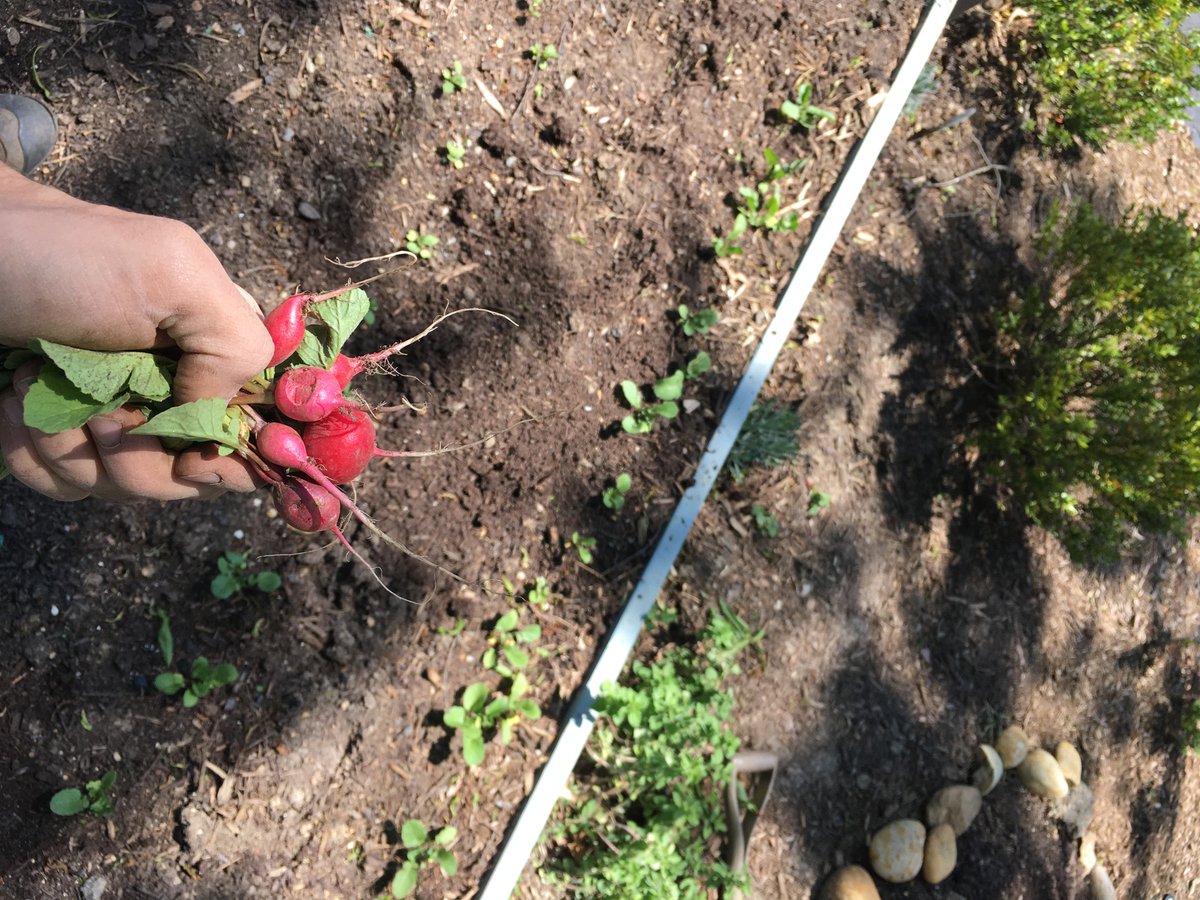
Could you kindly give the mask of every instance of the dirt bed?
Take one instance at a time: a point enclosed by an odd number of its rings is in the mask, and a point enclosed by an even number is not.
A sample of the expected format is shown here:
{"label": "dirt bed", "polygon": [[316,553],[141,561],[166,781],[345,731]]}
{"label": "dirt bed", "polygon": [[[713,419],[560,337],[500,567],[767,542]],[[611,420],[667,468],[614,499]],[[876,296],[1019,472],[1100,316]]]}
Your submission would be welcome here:
{"label": "dirt bed", "polygon": [[[75,897],[88,877],[103,875],[108,898],[368,897],[383,889],[399,857],[396,831],[406,818],[457,825],[458,875],[426,879],[422,897],[472,895],[554,739],[555,724],[672,509],[828,192],[875,108],[921,12],[919,2],[809,3],[512,4],[198,1],[190,4],[17,2],[0,54],[0,91],[45,91],[59,116],[63,138],[37,177],[85,198],[183,219],[198,229],[238,281],[268,306],[300,286],[326,290],[348,277],[332,263],[399,250],[411,229],[440,238],[432,256],[369,288],[380,308],[355,345],[365,351],[416,333],[447,307],[486,306],[513,318],[456,317],[401,360],[402,379],[375,378],[363,389],[378,402],[414,402],[380,429],[382,446],[416,450],[475,443],[461,452],[376,465],[357,488],[364,507],[392,534],[466,583],[352,533],[408,603],[390,598],[338,548],[287,532],[259,495],[163,508],[49,503],[12,482],[0,485],[0,558],[7,615],[0,624],[0,893],[15,897]],[[934,789],[965,778],[974,746],[1014,720],[1045,741],[1074,740],[1095,793],[1098,845],[1122,897],[1198,893],[1197,761],[1175,751],[1179,710],[1197,691],[1196,551],[1147,539],[1137,559],[1111,572],[1074,568],[1050,538],[1024,527],[974,475],[965,436],[990,413],[986,318],[1030,276],[1030,239],[1053,200],[1088,195],[1114,209],[1145,201],[1182,209],[1200,187],[1196,150],[1181,132],[1145,149],[1050,160],[1029,143],[1009,55],[1021,36],[1009,9],[986,4],[957,20],[939,51],[937,86],[898,128],[765,393],[801,410],[801,458],[720,486],[686,548],[668,596],[696,615],[720,597],[766,633],[763,656],[736,684],[742,739],[786,760],[749,861],[759,897],[805,897],[836,864],[865,860],[865,837],[891,818],[916,813]],[[959,868],[943,888],[889,887],[884,897],[1082,897],[1069,835],[1007,781],[961,843]],[[521,606],[543,629],[532,692],[547,715],[471,770],[440,715],[481,671],[488,626],[510,605],[501,578],[523,588],[541,575],[556,595],[546,611]],[[712,239],[732,226],[731,195],[764,177],[766,148],[806,166],[777,183],[802,220],[794,234],[750,234],[739,257],[713,258]],[[689,386],[688,412],[643,438],[621,434],[618,381],[651,382],[701,348],[715,367]],[[157,609],[169,612],[179,655],[235,662],[240,680],[188,711],[158,694]],[[281,591],[216,600],[208,585],[225,550],[251,553],[284,577]],[[117,813],[106,821],[53,817],[48,797],[112,768]],[[779,103],[803,81],[836,117],[808,130],[778,121]],[[679,302],[721,314],[709,336],[684,338],[672,316]],[[599,493],[622,470],[635,476],[628,506],[614,516]],[[765,503],[781,525],[778,539],[755,534],[750,506]],[[591,566],[564,544],[573,533],[597,538]],[[461,60],[466,90],[443,94],[441,71]],[[554,42],[560,57],[539,70],[526,50]],[[810,491],[829,493],[830,507],[809,517]],[[446,158],[448,141],[466,149],[460,169]],[[931,130],[973,107],[961,125]],[[526,893],[549,895],[527,874]]]}

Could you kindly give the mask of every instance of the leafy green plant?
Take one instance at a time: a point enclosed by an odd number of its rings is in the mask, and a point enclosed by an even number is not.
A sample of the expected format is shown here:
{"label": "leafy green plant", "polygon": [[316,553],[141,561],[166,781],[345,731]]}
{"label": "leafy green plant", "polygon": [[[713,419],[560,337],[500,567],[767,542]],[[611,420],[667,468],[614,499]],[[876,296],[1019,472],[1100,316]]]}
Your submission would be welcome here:
{"label": "leafy green plant", "polygon": [[1062,222],[1057,212],[1037,240],[1044,272],[1012,308],[998,316],[998,329],[1009,350],[1003,358],[997,420],[980,435],[982,466],[1008,490],[1012,503],[1061,539],[1073,558],[1084,561],[1113,559],[1134,530],[1183,535],[1188,518],[1200,511],[1200,343],[1195,324],[1200,321],[1200,238],[1186,222],[1150,209],[1111,224],[1090,207],[1080,206]]}
{"label": "leafy green plant", "polygon": [[213,596],[219,599],[227,599],[247,589],[256,589],[266,594],[279,589],[282,583],[280,576],[274,571],[249,572],[249,555],[232,551],[226,551],[217,562],[219,574],[210,581],[210,590]]}
{"label": "leafy green plant", "polygon": [[1031,0],[1027,5],[1034,13],[1037,46],[1031,47],[1030,81],[1047,106],[1042,125],[1042,140],[1055,147],[1068,146],[1076,139],[1098,148],[1110,141],[1145,141],[1184,116],[1192,101],[1189,93],[1200,89],[1200,32],[1183,30],[1183,22],[1200,8],[1198,0]]}
{"label": "leafy green plant", "polygon": [[830,494],[817,490],[811,490],[809,496],[809,500],[807,510],[808,517],[812,518],[818,515],[831,505],[832,499]]}
{"label": "leafy green plant", "polygon": [[787,99],[781,105],[779,111],[780,116],[786,121],[809,130],[823,120],[836,120],[836,114],[831,111],[820,108],[812,104],[813,88],[811,84],[806,82],[801,84],[795,89],[795,100]]}
{"label": "leafy green plant", "polygon": [[472,767],[481,765],[486,755],[486,739],[491,732],[498,734],[503,745],[510,743],[516,726],[522,718],[532,721],[540,718],[541,712],[536,702],[526,696],[530,686],[526,675],[520,670],[507,679],[508,692],[495,691],[482,682],[473,683],[464,690],[460,704],[450,707],[442,716],[446,727],[462,732],[464,760]]}
{"label": "leafy green plant", "polygon": [[529,603],[539,608],[544,609],[550,604],[552,593],[551,589],[546,578],[542,576],[537,576],[532,586],[528,588],[526,596]]}
{"label": "leafy green plant", "polygon": [[593,551],[597,543],[596,538],[582,535],[577,531],[572,533],[571,537],[567,540],[566,544],[568,548],[573,548],[577,553],[582,563],[589,565],[593,562],[594,556]]}
{"label": "leafy green plant", "polygon": [[458,870],[457,856],[448,848],[457,836],[457,829],[453,826],[445,826],[431,836],[421,820],[409,819],[401,827],[401,842],[406,852],[405,859],[395,873],[390,883],[388,896],[397,900],[410,896],[418,888],[421,871],[432,865],[437,865],[446,877],[453,876]]}
{"label": "leafy green plant", "polygon": [[683,370],[684,380],[693,380],[711,369],[712,363],[710,355],[704,351],[700,351],[692,356],[687,362]]}
{"label": "leafy green plant", "polygon": [[447,141],[444,146],[445,157],[450,166],[455,169],[462,169],[465,164],[466,147],[458,141],[452,139]]}
{"label": "leafy green plant", "polygon": [[632,476],[627,472],[622,472],[615,479],[613,485],[604,488],[601,497],[603,505],[610,510],[617,511],[621,510],[626,502],[626,497],[632,485]]}
{"label": "leafy green plant", "polygon": [[756,528],[760,534],[766,537],[773,538],[777,537],[779,528],[779,524],[775,516],[762,505],[756,504],[751,507],[751,512]]}
{"label": "leafy green plant", "polygon": [[98,816],[108,816],[114,812],[114,804],[109,794],[117,776],[115,770],[109,770],[100,779],[87,782],[84,789],[69,788],[58,791],[51,798],[49,806],[53,813],[60,816],[71,816],[86,811]]}
{"label": "leafy green plant", "polygon": [[630,415],[624,417],[621,424],[624,431],[631,434],[644,434],[652,431],[658,418],[671,419],[678,417],[679,408],[676,402],[681,396],[685,373],[679,371],[656,381],[651,388],[657,403],[645,404],[641,389],[634,382],[627,380],[621,382],[620,389],[623,397],[632,411]]}
{"label": "leafy green plant", "polygon": [[413,229],[409,229],[405,236],[406,247],[407,251],[424,260],[430,259],[434,249],[439,243],[439,239],[436,235]]}
{"label": "leafy green plant", "polygon": [[[163,672],[154,679],[154,687],[166,696],[173,696],[183,690],[183,704],[185,708],[192,708],[215,688],[232,684],[239,676],[233,664],[225,663],[212,666],[206,657],[197,657],[193,662],[190,681],[180,672]],[[157,610],[160,621],[157,640],[166,667],[170,668],[174,661],[174,643],[168,615],[165,611]]]}
{"label": "leafy green plant", "polygon": [[461,61],[455,60],[450,68],[443,69],[441,74],[442,78],[442,88],[443,94],[448,95],[458,91],[466,90],[467,84],[463,71]]}
{"label": "leafy green plant", "polygon": [[1200,756],[1200,700],[1193,700],[1190,705],[1185,708],[1181,721],[1181,747],[1184,752],[1189,751]]}
{"label": "leafy green plant", "polygon": [[715,309],[708,308],[692,311],[687,304],[680,304],[677,309],[678,320],[681,328],[685,335],[690,337],[698,334],[706,335],[709,331],[719,320],[719,316]]}
{"label": "leafy green plant", "polygon": [[536,43],[531,45],[528,51],[538,70],[545,70],[551,62],[561,58],[554,43]]}
{"label": "leafy green plant", "polygon": [[736,243],[749,229],[765,230],[772,233],[783,233],[795,231],[801,221],[794,205],[786,205],[778,181],[796,172],[806,164],[803,159],[784,164],[771,148],[764,148],[763,155],[768,168],[764,178],[753,187],[740,187],[737,194],[741,199],[735,206],[736,211],[734,223],[730,231],[725,235],[714,238],[713,249],[716,256],[725,257],[742,254],[742,247]]}
{"label": "leafy green plant", "polygon": [[754,404],[730,452],[726,465],[735,482],[740,482],[744,479],[746,470],[753,466],[776,466],[795,459],[799,453],[799,444],[797,435],[800,425],[798,413],[793,409],[771,400]]}
{"label": "leafy green plant", "polygon": [[596,704],[598,719],[589,750],[590,764],[576,772],[571,804],[551,833],[557,848],[540,874],[547,880],[569,881],[573,898],[665,897],[701,900],[736,886],[745,889],[745,878],[711,855],[713,838],[727,829],[720,797],[732,774],[732,760],[741,745],[731,727],[734,700],[724,682],[739,672],[738,655],[759,642],[763,632],[754,632],[722,603],[694,645],[665,644],[651,662],[633,661],[621,684],[606,683]]}
{"label": "leafy green plant", "polygon": [[496,671],[505,678],[513,678],[516,672],[524,669],[530,664],[529,654],[518,645],[531,643],[541,638],[541,626],[535,622],[520,628],[519,613],[517,609],[511,609],[497,620],[488,639],[489,647],[482,655],[481,662],[484,668]]}

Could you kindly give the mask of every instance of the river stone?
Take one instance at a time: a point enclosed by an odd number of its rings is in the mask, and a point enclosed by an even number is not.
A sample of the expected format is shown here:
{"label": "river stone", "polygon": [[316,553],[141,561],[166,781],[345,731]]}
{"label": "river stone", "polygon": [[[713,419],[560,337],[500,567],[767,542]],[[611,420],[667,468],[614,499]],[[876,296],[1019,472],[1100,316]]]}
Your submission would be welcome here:
{"label": "river stone", "polygon": [[1092,900],[1116,900],[1117,896],[1111,879],[1103,865],[1096,865],[1088,877],[1088,882]]}
{"label": "river stone", "polygon": [[1001,759],[1005,769],[1011,769],[1020,765],[1027,755],[1030,744],[1029,738],[1020,726],[1013,725],[1004,730],[996,741],[995,747]]}
{"label": "river stone", "polygon": [[880,829],[870,841],[869,854],[872,869],[882,878],[893,883],[901,883],[914,879],[920,871],[923,863],[923,851],[926,834],[925,826],[917,820],[907,819],[892,822]]}
{"label": "river stone", "polygon": [[924,848],[922,874],[925,881],[930,884],[938,884],[950,875],[956,864],[957,859],[956,836],[953,827],[947,822],[934,827],[929,831]]}
{"label": "river stone", "polygon": [[1074,746],[1065,740],[1056,745],[1055,756],[1066,780],[1069,785],[1079,785],[1082,780],[1082,763],[1080,755]]}
{"label": "river stone", "polygon": [[990,744],[980,744],[976,756],[977,766],[972,774],[972,784],[979,791],[981,795],[985,796],[995,788],[1003,775],[1004,767],[998,752]]}
{"label": "river stone", "polygon": [[1094,834],[1088,831],[1080,840],[1078,857],[1082,875],[1086,877],[1094,868],[1097,862],[1096,851],[1096,839]]}
{"label": "river stone", "polygon": [[1038,796],[1048,799],[1064,798],[1069,792],[1069,788],[1057,761],[1050,753],[1043,749],[1038,748],[1029,752],[1018,768],[1018,775],[1028,790]]}
{"label": "river stone", "polygon": [[880,896],[870,874],[860,866],[850,865],[835,871],[825,883],[820,900],[880,900]]}
{"label": "river stone", "polygon": [[976,787],[965,785],[954,785],[940,790],[931,798],[926,807],[926,823],[930,828],[946,823],[952,827],[956,835],[962,835],[970,826],[980,811],[982,804],[982,794]]}

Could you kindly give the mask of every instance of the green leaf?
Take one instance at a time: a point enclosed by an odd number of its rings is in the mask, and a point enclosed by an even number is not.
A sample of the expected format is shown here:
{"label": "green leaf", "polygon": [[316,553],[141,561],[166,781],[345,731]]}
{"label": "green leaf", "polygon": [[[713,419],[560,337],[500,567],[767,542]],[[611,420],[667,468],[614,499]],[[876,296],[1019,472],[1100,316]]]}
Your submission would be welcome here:
{"label": "green leaf", "polygon": [[192,708],[196,706],[201,695],[198,693],[196,685],[195,687],[187,689],[184,693],[182,704],[185,708]]}
{"label": "green leaf", "polygon": [[86,785],[87,792],[90,798],[95,799],[106,794],[115,782],[117,776],[115,770],[108,770],[100,779],[88,782]]}
{"label": "green leaf", "polygon": [[153,354],[141,352],[106,352],[78,349],[46,340],[36,339],[30,342],[31,347],[51,360],[74,386],[97,402],[106,403],[125,392],[150,401],[164,401],[170,396],[169,363]]}
{"label": "green leaf", "polygon": [[491,692],[490,688],[485,683],[473,683],[466,688],[463,693],[462,704],[465,709],[472,712],[477,712],[482,710]]}
{"label": "green leaf", "polygon": [[241,412],[227,408],[227,402],[219,398],[207,398],[169,408],[151,418],[148,422],[132,430],[131,434],[153,435],[162,438],[174,438],[194,442],[212,441],[235,448],[239,447],[240,437]]}
{"label": "green leaf", "polygon": [[173,696],[185,687],[186,681],[183,675],[177,672],[171,672],[169,673],[162,673],[155,678],[154,683],[155,688],[167,696]]}
{"label": "green leaf", "polygon": [[711,357],[706,351],[700,351],[688,362],[686,367],[685,378],[689,379],[693,379],[710,370],[712,366]]}
{"label": "green leaf", "polygon": [[620,383],[620,389],[624,399],[631,409],[638,410],[642,405],[642,397],[640,388],[635,383],[630,380],[625,380]]}
{"label": "green leaf", "polygon": [[238,674],[236,667],[230,663],[221,663],[212,670],[210,681],[215,686],[223,686],[231,684],[237,680]]}
{"label": "green leaf", "polygon": [[630,490],[632,485],[632,479],[630,473],[626,472],[622,472],[617,477],[615,481],[616,488],[619,493],[624,494]]}
{"label": "green leaf", "polygon": [[656,381],[653,387],[654,394],[660,401],[672,401],[677,400],[682,396],[684,381],[684,374],[682,370],[678,370],[671,375]]}
{"label": "green leaf", "polygon": [[439,848],[434,852],[434,856],[442,870],[443,874],[448,877],[453,876],[458,870],[458,860],[453,852],[443,848]]}
{"label": "green leaf", "polygon": [[519,617],[519,613],[514,608],[499,618],[492,631],[502,633],[512,631],[518,623]]}
{"label": "green leaf", "polygon": [[443,722],[445,726],[454,729],[462,728],[466,720],[466,710],[461,706],[455,705],[446,710],[443,715]]}
{"label": "green leaf", "polygon": [[348,339],[361,323],[370,310],[370,300],[365,292],[359,288],[353,288],[343,293],[312,305],[308,311],[328,327],[329,337],[325,349],[330,354],[329,365],[335,359]]}
{"label": "green leaf", "polygon": [[522,672],[517,672],[512,679],[512,684],[510,690],[510,698],[516,700],[528,692],[530,686],[526,675]]}
{"label": "green leaf", "polygon": [[414,861],[408,860],[395,873],[390,886],[390,891],[393,898],[406,898],[417,888],[419,869]]}
{"label": "green leaf", "polygon": [[240,584],[237,578],[230,574],[220,574],[212,579],[210,583],[210,591],[212,595],[218,599],[228,599],[238,592],[240,588]]}
{"label": "green leaf", "polygon": [[435,844],[442,846],[448,845],[457,835],[457,828],[453,826],[445,826],[436,834],[433,840]]}
{"label": "green leaf", "polygon": [[658,416],[669,419],[677,418],[679,410],[677,405],[674,401],[668,400],[648,408],[649,411]]}
{"label": "green leaf", "polygon": [[80,428],[91,418],[117,409],[130,399],[130,393],[123,392],[105,402],[97,401],[74,385],[58,367],[52,364],[47,364],[42,367],[37,380],[32,384],[23,401],[24,424],[48,434],[53,434]]}
{"label": "green leaf", "polygon": [[485,746],[482,735],[482,731],[478,724],[472,723],[463,728],[463,752],[464,760],[468,765],[473,767],[481,765],[485,758]]}
{"label": "green leaf", "polygon": [[491,669],[495,668],[497,657],[496,651],[494,647],[488,647],[483,653],[481,657],[481,665],[486,669]]}
{"label": "green leaf", "polygon": [[514,709],[518,710],[528,719],[535,720],[541,717],[541,713],[540,708],[537,703],[530,699],[518,699],[513,705]]}
{"label": "green leaf", "polygon": [[653,428],[653,421],[645,419],[641,417],[631,415],[623,418],[621,423],[624,431],[631,434],[643,434],[651,432]]}
{"label": "green leaf", "polygon": [[261,592],[268,593],[278,590],[282,584],[282,580],[279,574],[271,571],[257,573],[252,579],[255,587]]}
{"label": "green leaf", "polygon": [[168,615],[164,610],[156,610],[161,621],[157,633],[157,641],[164,660],[164,664],[169,667],[172,665],[174,651],[173,638]]}
{"label": "green leaf", "polygon": [[415,849],[422,846],[428,840],[428,834],[424,825],[418,819],[410,819],[403,823],[401,830],[401,838],[403,845],[406,849]]}
{"label": "green leaf", "polygon": [[80,790],[76,788],[69,788],[60,791],[53,795],[50,801],[50,808],[53,813],[60,816],[71,816],[88,809],[89,803],[83,796]]}
{"label": "green leaf", "polygon": [[528,654],[524,651],[514,646],[504,646],[503,651],[504,655],[510,666],[514,669],[523,669],[527,667],[530,660]]}
{"label": "green leaf", "polygon": [[514,635],[515,640],[521,643],[527,643],[535,641],[541,637],[541,628],[539,624],[535,623],[531,624],[523,628]]}
{"label": "green leaf", "polygon": [[114,811],[114,804],[111,798],[107,796],[101,796],[91,803],[89,809],[94,815],[105,816],[111,815]]}
{"label": "green leaf", "polygon": [[208,659],[202,655],[194,659],[191,669],[191,676],[194,681],[208,681],[210,678],[210,668]]}

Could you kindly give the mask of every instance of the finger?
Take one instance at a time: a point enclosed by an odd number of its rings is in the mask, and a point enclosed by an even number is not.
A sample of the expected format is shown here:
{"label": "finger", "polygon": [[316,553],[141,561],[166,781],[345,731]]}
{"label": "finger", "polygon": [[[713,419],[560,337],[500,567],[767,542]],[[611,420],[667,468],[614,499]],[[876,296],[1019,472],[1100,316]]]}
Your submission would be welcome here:
{"label": "finger", "polygon": [[248,463],[241,457],[234,455],[224,457],[220,456],[215,445],[206,446],[188,450],[180,454],[175,465],[176,476],[202,483],[209,482],[220,485],[223,490],[241,493],[249,493],[261,486],[262,482],[254,476]]}
{"label": "finger", "polygon": [[156,437],[130,434],[129,431],[146,421],[136,410],[122,408],[94,418],[85,426],[90,434],[106,476],[102,495],[107,499],[145,499],[165,501],[197,498],[210,499],[226,491],[221,484],[177,476],[175,469],[177,455],[164,449]]}
{"label": "finger", "polygon": [[13,389],[0,392],[0,448],[10,472],[16,479],[35,491],[57,500],[68,501],[80,500],[88,496],[89,492],[61,478],[41,460],[33,444],[32,431],[23,424],[22,400]]}

